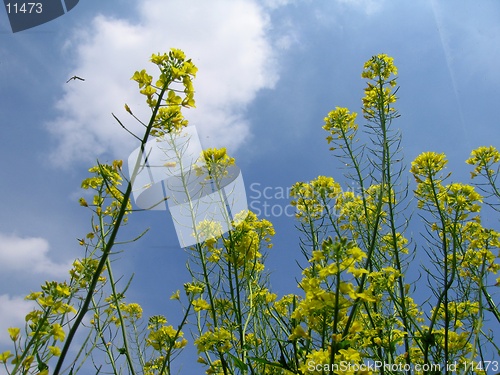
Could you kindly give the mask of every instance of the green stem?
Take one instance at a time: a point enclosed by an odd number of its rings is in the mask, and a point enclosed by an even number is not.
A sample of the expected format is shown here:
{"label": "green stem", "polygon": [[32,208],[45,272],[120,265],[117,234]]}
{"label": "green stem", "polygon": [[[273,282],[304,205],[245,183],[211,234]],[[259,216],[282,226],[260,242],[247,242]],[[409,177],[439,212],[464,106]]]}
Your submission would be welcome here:
{"label": "green stem", "polygon": [[70,330],[66,341],[55,367],[53,375],[59,375],[66,356],[77,331],[89,309],[95,287],[102,272],[112,249],[117,235],[126,212],[132,190],[132,182],[140,167],[140,162],[145,150],[145,146],[147,142],[157,114],[160,107],[163,96],[169,86],[167,84],[161,91],[156,105],[153,110],[152,114],[141,143],[141,150],[134,168],[131,181],[127,184],[127,188],[120,203],[120,209],[114,222],[112,231],[107,242],[102,255],[90,284],[88,293],[80,310],[76,317],[73,325]]}
{"label": "green stem", "polygon": [[162,367],[160,370],[159,375],[163,375],[165,371],[165,370],[169,370],[167,374],[170,374],[170,363],[172,350],[174,349],[175,341],[179,338],[181,331],[182,328],[185,324],[190,311],[191,305],[192,304],[189,304],[187,309],[181,322],[177,330],[175,335],[172,339],[171,343],[172,343],[169,347],[165,355],[165,358],[163,362]]}
{"label": "green stem", "polygon": [[113,275],[111,268],[111,263],[108,258],[106,262],[106,267],[108,272],[108,276],[109,276],[113,299],[115,304],[120,324],[120,328],[122,336],[126,359],[129,367],[130,373],[134,375],[136,374],[132,358],[131,358],[128,340],[125,323],[121,310],[120,304],[120,300],[117,292],[116,291],[116,287]]}

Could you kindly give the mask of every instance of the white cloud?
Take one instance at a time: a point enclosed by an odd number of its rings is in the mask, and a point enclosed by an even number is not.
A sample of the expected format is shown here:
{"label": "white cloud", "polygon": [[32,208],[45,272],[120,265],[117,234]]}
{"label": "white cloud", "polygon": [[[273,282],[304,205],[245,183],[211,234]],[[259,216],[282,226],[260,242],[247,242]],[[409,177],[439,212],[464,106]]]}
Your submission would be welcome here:
{"label": "white cloud", "polygon": [[0,295],[0,296],[0,345],[5,345],[7,346],[5,350],[11,349],[9,350],[14,351],[6,345],[8,345],[13,343],[12,342],[9,337],[7,331],[8,327],[18,327],[22,329],[24,327],[25,323],[24,319],[25,315],[33,309],[34,305],[31,301],[27,301],[22,297],[16,296],[12,297],[6,294]]}
{"label": "white cloud", "polygon": [[113,157],[126,158],[136,145],[133,140],[111,117],[111,112],[116,113],[129,129],[140,133],[140,128],[122,108],[125,102],[146,121],[149,114],[142,96],[137,93],[137,84],[129,80],[134,71],[146,67],[152,73],[156,74],[153,65],[146,63],[152,53],[165,52],[172,47],[183,49],[200,69],[195,83],[197,108],[185,112],[187,118],[196,126],[203,137],[213,145],[226,146],[233,152],[251,135],[248,122],[245,116],[245,108],[255,97],[258,91],[264,88],[272,88],[278,78],[273,49],[266,33],[268,29],[268,17],[260,6],[249,0],[216,0],[208,2],[203,0],[191,0],[188,7],[184,0],[143,0],[138,7],[137,20],[131,21],[110,18],[100,15],[94,18],[87,30],[77,30],[65,48],[76,53],[74,70],[68,71],[68,78],[75,74],[85,78],[84,82],[72,81],[64,85],[64,94],[57,104],[59,116],[47,126],[58,141],[58,146],[52,154],[52,159],[57,165],[68,166],[75,161],[93,162],[98,154],[108,151]]}
{"label": "white cloud", "polygon": [[22,238],[14,235],[0,234],[0,274],[5,275],[12,273],[14,281],[16,274],[23,278],[27,275],[40,274],[57,277],[66,275],[70,268],[70,264],[56,263],[49,258],[49,243],[45,239],[36,237],[26,238]]}
{"label": "white cloud", "polygon": [[[38,237],[30,237],[24,238],[11,234],[0,233],[0,274],[2,278],[0,293],[9,293],[0,295],[0,351],[12,349],[7,346],[10,342],[7,332],[8,327],[24,327],[24,316],[35,307],[33,301],[24,301],[24,295],[28,294],[30,289],[38,291],[44,277],[59,278],[69,277],[68,272],[71,266],[70,262],[66,263],[57,263],[50,258],[50,246],[46,239]],[[32,286],[21,296],[13,295],[15,289],[27,285]]]}

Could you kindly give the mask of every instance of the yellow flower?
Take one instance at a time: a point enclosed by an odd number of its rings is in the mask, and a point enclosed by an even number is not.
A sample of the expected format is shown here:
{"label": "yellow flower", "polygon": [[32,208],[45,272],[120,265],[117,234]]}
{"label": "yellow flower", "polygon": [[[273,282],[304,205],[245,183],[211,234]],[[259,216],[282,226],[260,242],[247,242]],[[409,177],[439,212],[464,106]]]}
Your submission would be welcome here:
{"label": "yellow flower", "polygon": [[17,341],[18,337],[19,339],[20,328],[15,327],[11,327],[7,329],[10,337],[12,341]]}
{"label": "yellow flower", "polygon": [[6,351],[2,353],[0,353],[0,363],[6,363],[9,358],[13,357],[13,353],[12,355],[10,351]]}
{"label": "yellow flower", "polygon": [[153,86],[149,85],[146,86],[146,87],[140,90],[140,93],[146,96],[151,97],[155,94],[156,94],[156,90]]}
{"label": "yellow flower", "polygon": [[141,88],[152,83],[152,76],[151,76],[147,74],[145,69],[141,70],[143,71],[136,71],[132,77],[131,79],[134,80],[139,83],[139,87]]}
{"label": "yellow flower", "polygon": [[480,173],[482,169],[487,169],[494,163],[498,163],[500,160],[500,153],[495,147],[491,146],[487,147],[483,146],[472,151],[470,158],[465,163],[472,165],[476,165],[475,172],[473,175],[473,177],[479,173]]}
{"label": "yellow flower", "polygon": [[443,198],[446,202],[454,211],[454,212],[463,211],[477,212],[480,211],[480,206],[475,202],[482,202],[482,196],[478,193],[475,190],[472,186],[459,183],[453,183],[447,186],[446,193]]}
{"label": "yellow flower", "polygon": [[434,152],[424,152],[418,156],[411,164],[411,172],[417,180],[417,182],[421,182],[419,177],[423,177],[425,178],[435,176],[439,172],[444,169],[447,163],[446,157],[444,153],[439,154]]}
{"label": "yellow flower", "polygon": [[125,304],[121,303],[120,306],[125,313],[127,313],[129,318],[135,320],[137,320],[141,318],[143,313],[143,309],[142,308],[139,304],[135,303]]}
{"label": "yellow flower", "polygon": [[382,78],[386,81],[392,74],[397,75],[398,71],[396,66],[394,64],[394,59],[386,54],[380,54],[375,56],[374,56],[364,64],[364,70],[362,74],[363,78],[373,79]]}
{"label": "yellow flower", "polygon": [[52,331],[51,333],[54,338],[54,339],[62,341],[64,341],[65,337],[65,332],[60,324],[57,323],[52,326]]}
{"label": "yellow flower", "polygon": [[307,355],[305,362],[300,365],[300,369],[303,374],[324,374],[323,367],[324,365],[328,365],[330,361],[330,354],[329,350],[314,350]]}
{"label": "yellow flower", "polygon": [[24,298],[27,300],[33,300],[33,301],[38,299],[43,293],[41,292],[33,292],[31,293],[27,296]]}
{"label": "yellow flower", "polygon": [[324,268],[319,271],[319,276],[324,279],[325,278],[329,277],[327,276],[335,275],[340,271],[339,267],[337,263],[330,263]]}
{"label": "yellow flower", "polygon": [[169,52],[170,57],[175,58],[173,59],[183,60],[181,61],[185,60],[186,57],[184,52],[182,50],[174,48],[171,48],[170,53]]}
{"label": "yellow flower", "polygon": [[354,321],[351,326],[349,330],[349,333],[352,334],[359,332],[361,332],[363,329],[363,327],[360,322],[356,321]]}
{"label": "yellow flower", "polygon": [[312,258],[308,261],[312,263],[314,262],[318,263],[324,260],[325,260],[325,256],[324,256],[322,251],[320,250],[313,250],[312,253]]}
{"label": "yellow flower", "polygon": [[350,256],[350,258],[357,262],[358,262],[367,257],[364,251],[359,248],[360,247],[354,246],[349,248],[348,248],[346,253]]}
{"label": "yellow flower", "polygon": [[22,365],[25,370],[28,370],[31,366],[34,360],[34,356],[33,355],[29,355],[23,360]]}
{"label": "yellow flower", "polygon": [[348,272],[352,274],[355,277],[359,277],[363,275],[364,274],[368,274],[369,272],[369,271],[363,268],[357,268],[353,266],[351,266],[348,268]]}
{"label": "yellow flower", "polygon": [[183,348],[184,347],[188,344],[188,340],[184,338],[183,337],[180,341],[176,341],[174,344],[174,348],[177,349]]}
{"label": "yellow flower", "polygon": [[204,286],[197,283],[185,283],[184,286],[186,293],[186,294],[190,295],[191,294],[196,295],[202,293],[204,290]]}
{"label": "yellow flower", "polygon": [[210,241],[219,237],[223,234],[222,226],[219,221],[209,220],[202,220],[196,225],[196,229],[192,236],[196,238],[198,242],[205,241]]}
{"label": "yellow flower", "polygon": [[392,88],[396,86],[396,79],[390,77],[397,74],[397,70],[392,58],[383,53],[373,57],[364,64],[364,70],[361,76],[370,80],[365,91],[365,96],[363,99],[363,111],[364,117],[371,121],[380,116],[389,117],[396,117],[396,110],[390,106],[397,99],[394,93],[392,93]]}
{"label": "yellow flower", "polygon": [[56,290],[60,296],[66,297],[70,295],[70,290],[69,286],[65,283],[63,284],[57,284],[56,289]]}
{"label": "yellow flower", "polygon": [[355,362],[359,362],[361,359],[360,353],[356,350],[352,348],[347,348],[349,349],[343,349],[339,350],[339,352],[342,356],[344,360],[349,361]]}
{"label": "yellow flower", "polygon": [[[173,342],[176,337],[182,337],[183,333],[178,331],[171,326],[163,326],[158,328],[160,329],[150,331],[150,332],[146,341],[147,345],[151,346],[156,350],[161,350],[170,347],[173,343],[174,348],[178,348],[182,347],[183,341],[180,341],[175,343]],[[148,327],[154,329],[158,327],[152,327]]]}
{"label": "yellow flower", "polygon": [[353,285],[350,283],[341,282],[339,286],[338,287],[340,292],[345,295],[349,295],[351,298],[355,298],[355,291]]}
{"label": "yellow flower", "polygon": [[195,340],[195,344],[198,349],[198,353],[209,351],[225,352],[231,349],[232,345],[231,344],[232,335],[229,331],[224,328],[217,327],[213,331],[209,331],[202,334],[199,338]]}
{"label": "yellow flower", "polygon": [[273,302],[277,299],[277,295],[274,293],[267,292],[265,295],[265,300],[267,304],[269,304]]}
{"label": "yellow flower", "polygon": [[293,330],[292,334],[290,335],[289,335],[288,339],[291,341],[293,341],[300,338],[308,338],[309,336],[301,325],[297,325]]}
{"label": "yellow flower", "polygon": [[161,54],[152,54],[150,61],[154,63],[155,64],[160,65],[167,61],[168,61],[168,55],[165,53]]}
{"label": "yellow flower", "polygon": [[58,356],[62,353],[61,352],[60,348],[53,346],[48,346],[48,348],[50,352],[53,356]]}
{"label": "yellow flower", "polygon": [[376,302],[377,300],[378,299],[374,298],[372,294],[367,292],[363,292],[361,293],[357,293],[355,294],[357,298],[359,298],[364,301],[369,302]]}
{"label": "yellow flower", "polygon": [[175,300],[180,300],[180,290],[177,290],[176,292],[171,295],[170,299]]}
{"label": "yellow flower", "polygon": [[207,310],[211,307],[210,306],[203,298],[198,298],[198,299],[193,301],[192,304],[194,306],[194,310],[197,312],[198,312],[202,310]]}
{"label": "yellow flower", "polygon": [[[349,142],[352,142],[358,129],[358,125],[355,122],[358,113],[352,112],[352,113],[346,108],[340,107],[336,107],[336,109],[328,113],[327,117],[324,118],[325,125],[322,128],[331,134],[326,138],[329,145],[333,141],[341,140]],[[336,148],[331,146],[330,150],[334,150]],[[343,147],[340,143],[337,147]]]}

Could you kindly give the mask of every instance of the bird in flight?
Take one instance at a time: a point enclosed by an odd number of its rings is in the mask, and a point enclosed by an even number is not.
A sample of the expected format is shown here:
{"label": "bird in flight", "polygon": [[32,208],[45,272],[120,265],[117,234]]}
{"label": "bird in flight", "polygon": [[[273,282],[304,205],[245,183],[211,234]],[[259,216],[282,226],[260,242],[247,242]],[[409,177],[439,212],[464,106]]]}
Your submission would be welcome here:
{"label": "bird in flight", "polygon": [[71,81],[71,80],[75,80],[77,79],[83,81],[85,81],[85,79],[77,76],[76,75],[72,77],[65,82],[67,83]]}

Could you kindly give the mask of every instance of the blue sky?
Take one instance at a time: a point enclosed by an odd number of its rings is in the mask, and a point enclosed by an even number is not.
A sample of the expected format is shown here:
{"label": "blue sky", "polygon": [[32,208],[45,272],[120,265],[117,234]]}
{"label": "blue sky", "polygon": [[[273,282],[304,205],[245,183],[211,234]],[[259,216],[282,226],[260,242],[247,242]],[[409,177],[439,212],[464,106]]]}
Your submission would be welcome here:
{"label": "blue sky", "polygon": [[[329,152],[322,127],[324,116],[337,105],[359,111],[364,84],[360,76],[363,63],[373,55],[384,52],[394,57],[399,70],[399,119],[394,125],[402,130],[405,159],[409,162],[422,151],[446,152],[456,181],[469,177],[464,161],[472,149],[484,144],[499,147],[500,129],[496,112],[499,100],[500,70],[500,4],[496,1],[469,2],[338,0],[108,0],[104,2],[82,0],[70,13],[39,27],[12,34],[5,11],[0,13],[0,163],[3,173],[0,179],[0,194],[3,206],[0,212],[0,332],[23,321],[23,314],[31,308],[22,298],[46,280],[64,278],[73,259],[82,255],[76,239],[88,231],[88,213],[78,205],[80,183],[97,158],[102,162],[126,158],[136,145],[111,117],[112,111],[133,130],[138,129],[122,107],[125,102],[144,119],[149,113],[131,77],[135,70],[154,69],[148,61],[151,53],[167,51],[172,47],[183,49],[200,69],[195,81],[197,108],[184,112],[191,123],[197,127],[204,147],[224,146],[235,156],[244,178],[250,205],[263,209],[266,203],[280,213],[289,202],[281,193],[296,181],[307,181],[321,174],[341,179],[342,172]],[[167,298],[188,279],[184,267],[187,254],[179,247],[168,212],[144,212],[133,215],[124,235],[132,236],[149,226],[150,232],[140,241],[124,248],[115,272],[136,275],[128,299],[142,303],[147,314],[163,313],[176,319],[176,307]],[[272,214],[265,217],[274,222],[277,232],[267,267],[273,272],[271,282],[278,294],[297,292],[294,278],[301,274],[293,259],[300,256],[293,217]],[[0,351],[7,343],[7,334],[0,335]],[[86,80],[65,82],[75,74]],[[270,199],[259,196],[265,187]]]}

